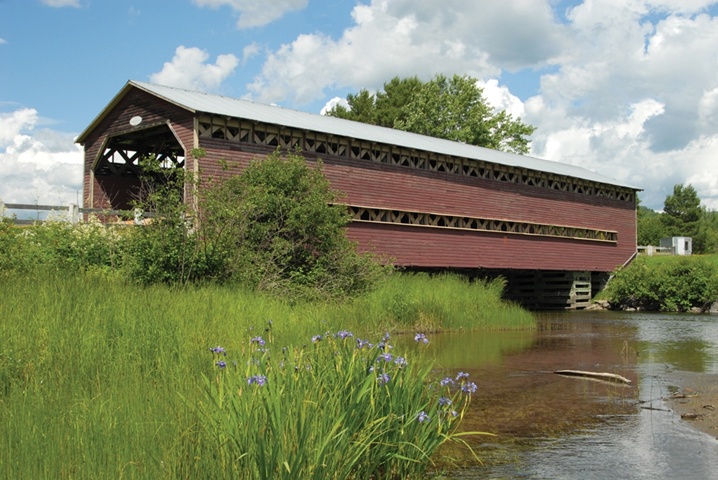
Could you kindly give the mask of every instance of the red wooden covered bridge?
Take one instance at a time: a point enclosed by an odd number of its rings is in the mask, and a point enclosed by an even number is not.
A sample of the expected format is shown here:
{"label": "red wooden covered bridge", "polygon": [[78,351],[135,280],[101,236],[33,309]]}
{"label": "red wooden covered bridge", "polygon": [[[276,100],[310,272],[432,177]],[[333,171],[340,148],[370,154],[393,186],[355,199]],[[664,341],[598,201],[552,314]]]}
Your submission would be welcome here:
{"label": "red wooden covered bridge", "polygon": [[[376,126],[188,90],[129,81],[76,140],[85,147],[83,205],[88,208],[127,209],[138,190],[139,159],[151,153],[201,175],[217,177],[226,174],[221,167],[222,161],[244,165],[279,148],[300,150],[309,161],[322,159],[325,173],[334,188],[345,193],[345,202],[353,217],[347,233],[364,250],[391,256],[397,266],[423,270],[458,270],[477,275],[503,274],[509,280],[509,293],[529,306],[541,308],[583,308],[611,271],[631,260],[636,253],[636,188],[579,167],[454,142]],[[190,153],[196,148],[203,148],[207,155],[197,160]]]}

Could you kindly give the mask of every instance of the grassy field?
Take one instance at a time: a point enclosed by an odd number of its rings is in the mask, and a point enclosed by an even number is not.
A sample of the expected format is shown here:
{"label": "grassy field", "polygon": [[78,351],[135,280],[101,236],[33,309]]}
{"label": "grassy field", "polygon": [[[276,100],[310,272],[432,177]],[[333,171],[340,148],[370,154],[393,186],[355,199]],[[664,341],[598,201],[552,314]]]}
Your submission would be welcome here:
{"label": "grassy field", "polygon": [[[253,359],[257,352],[253,338],[271,339],[272,351],[313,351],[312,336],[348,330],[377,344],[385,333],[471,329],[533,329],[534,321],[529,313],[500,301],[501,283],[469,283],[456,277],[394,276],[374,292],[350,302],[338,304],[294,304],[253,293],[213,286],[182,289],[137,286],[99,275],[44,274],[16,276],[0,275],[0,425],[0,473],[6,478],[257,478],[258,472],[238,460],[255,458],[254,467],[270,461],[264,446],[251,449],[245,443],[269,433],[256,423],[263,417],[243,404],[207,413],[206,407],[219,400],[218,375],[226,375],[235,397],[265,405],[272,398],[278,411],[288,411],[323,392],[332,408],[323,424],[337,445],[362,445],[348,442],[330,427],[364,396],[374,399],[363,415],[378,421],[355,434],[382,443],[397,433],[409,429],[385,423],[399,415],[390,408],[409,408],[413,413],[428,412],[439,422],[439,409],[428,394],[390,384],[395,403],[387,406],[375,399],[388,388],[373,376],[365,389],[350,390],[327,371],[312,380],[283,386],[294,389],[292,396],[280,389],[267,397],[241,396],[249,377],[243,366],[255,361],[259,369],[251,375],[264,375],[277,384],[285,366],[277,357]],[[379,466],[375,473],[403,475],[400,465],[425,466],[437,435],[449,432],[435,428],[409,462],[397,458],[390,470]],[[327,478],[320,468],[281,464],[279,471],[267,471],[265,479],[282,475],[293,479],[300,470],[304,477]],[[367,358],[346,348],[346,362],[362,367],[348,373],[367,375],[367,368],[383,352],[375,347]],[[431,380],[420,354],[416,353],[417,370],[402,371],[403,383],[424,385]],[[239,361],[234,374],[218,365],[217,346],[227,353],[227,362]],[[366,458],[355,455],[360,449],[347,451],[344,468]],[[301,444],[286,444],[282,459],[296,458],[287,452],[308,447]],[[327,364],[335,356],[313,358],[316,366]],[[328,386],[319,378],[333,378]]]}

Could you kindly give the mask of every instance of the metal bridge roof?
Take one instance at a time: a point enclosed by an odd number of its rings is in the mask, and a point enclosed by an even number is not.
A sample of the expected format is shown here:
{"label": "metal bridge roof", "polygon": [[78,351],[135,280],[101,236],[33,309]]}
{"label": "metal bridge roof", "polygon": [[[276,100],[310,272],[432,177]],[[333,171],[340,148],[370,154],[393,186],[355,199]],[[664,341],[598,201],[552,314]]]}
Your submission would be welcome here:
{"label": "metal bridge roof", "polygon": [[503,165],[522,168],[630,188],[636,190],[640,189],[577,166],[522,155],[514,154],[389,128],[372,125],[324,115],[315,114],[218,95],[137,81],[129,81],[123,89],[83,133],[78,137],[77,142],[82,143],[84,139],[132,86],[140,89],[194,113],[204,113],[244,119],[333,135],[398,146],[453,156],[485,161]]}

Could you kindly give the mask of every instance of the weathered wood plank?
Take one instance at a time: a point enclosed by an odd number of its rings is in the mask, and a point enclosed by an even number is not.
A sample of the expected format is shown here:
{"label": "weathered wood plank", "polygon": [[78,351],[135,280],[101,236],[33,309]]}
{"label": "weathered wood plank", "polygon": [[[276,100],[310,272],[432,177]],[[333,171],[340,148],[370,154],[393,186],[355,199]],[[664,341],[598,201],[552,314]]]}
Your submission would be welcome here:
{"label": "weathered wood plank", "polygon": [[604,381],[628,384],[633,383],[629,379],[617,374],[601,372],[595,372],[575,370],[558,370],[553,373],[565,376],[580,377]]}

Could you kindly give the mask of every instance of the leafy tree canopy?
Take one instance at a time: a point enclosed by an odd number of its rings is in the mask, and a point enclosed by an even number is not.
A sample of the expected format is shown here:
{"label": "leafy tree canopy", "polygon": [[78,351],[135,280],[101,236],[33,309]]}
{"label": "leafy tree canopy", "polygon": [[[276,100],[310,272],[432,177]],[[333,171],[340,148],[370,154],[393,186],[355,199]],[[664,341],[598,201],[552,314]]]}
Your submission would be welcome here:
{"label": "leafy tree canopy", "polygon": [[656,246],[660,244],[661,239],[669,236],[666,232],[666,228],[664,224],[661,220],[661,214],[653,210],[643,206],[639,206],[637,213],[638,245],[652,245]]}
{"label": "leafy tree canopy", "polygon": [[329,111],[328,115],[412,132],[514,153],[526,154],[529,150],[529,136],[535,131],[535,127],[526,124],[505,111],[495,111],[483,96],[483,90],[472,77],[455,75],[450,78],[439,75],[427,82],[422,82],[416,77],[401,79],[396,77],[384,85],[384,90],[373,95],[366,88],[355,94],[349,94],[347,98],[348,108],[339,104]]}

